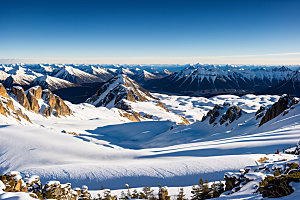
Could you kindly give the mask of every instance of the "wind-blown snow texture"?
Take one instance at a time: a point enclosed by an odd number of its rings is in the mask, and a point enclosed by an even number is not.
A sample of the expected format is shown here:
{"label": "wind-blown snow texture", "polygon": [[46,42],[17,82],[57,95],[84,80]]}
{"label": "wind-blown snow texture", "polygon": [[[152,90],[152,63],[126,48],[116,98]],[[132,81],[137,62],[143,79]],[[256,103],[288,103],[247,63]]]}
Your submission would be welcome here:
{"label": "wind-blown snow texture", "polygon": [[[33,113],[26,112],[34,124],[25,126],[14,124],[3,124],[0,128],[0,174],[13,170],[19,171],[23,174],[35,174],[40,176],[42,181],[55,179],[64,182],[71,182],[73,186],[87,185],[92,189],[98,189],[102,186],[113,189],[123,188],[125,183],[129,183],[132,187],[165,185],[172,186],[182,186],[196,184],[200,177],[207,178],[211,181],[221,179],[226,171],[238,170],[248,165],[255,165],[262,153],[273,153],[278,149],[286,148],[297,143],[300,137],[300,111],[298,105],[284,116],[281,115],[259,127],[254,114],[260,104],[270,105],[277,100],[279,96],[259,96],[249,95],[244,97],[230,96],[218,96],[210,99],[198,98],[196,109],[191,109],[191,113],[198,112],[199,118],[194,113],[190,119],[199,119],[216,103],[230,102],[239,105],[245,112],[239,119],[227,126],[213,126],[207,122],[197,122],[188,126],[176,126],[174,122],[168,121],[149,121],[134,123],[120,116],[115,108],[109,109],[102,107],[97,108],[88,104],[80,104],[76,105],[66,102],[73,112],[73,116],[57,118],[53,117],[45,118]],[[171,98],[167,97],[163,100],[169,103],[169,107],[188,117],[189,111],[183,112],[186,107],[171,105]],[[188,96],[176,97],[186,103],[190,100]],[[62,133],[63,130],[80,134],[79,136]],[[162,99],[165,95],[160,95]],[[1,118],[1,123],[5,120]]]}

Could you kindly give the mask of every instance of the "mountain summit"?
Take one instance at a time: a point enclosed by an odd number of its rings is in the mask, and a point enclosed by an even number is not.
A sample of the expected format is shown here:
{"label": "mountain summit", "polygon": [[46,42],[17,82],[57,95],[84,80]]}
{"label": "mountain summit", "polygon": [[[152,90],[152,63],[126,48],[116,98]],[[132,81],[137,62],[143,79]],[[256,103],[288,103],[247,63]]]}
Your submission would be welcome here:
{"label": "mountain summit", "polygon": [[160,100],[160,99],[154,96],[148,91],[139,85],[138,83],[131,79],[126,75],[122,74],[115,77],[111,79],[102,86],[96,93],[96,94],[89,98],[86,102],[94,105],[98,107],[102,106],[109,108],[115,108],[119,109],[119,112],[122,117],[126,117],[132,121],[138,121],[150,119],[155,120],[171,120],[175,121],[179,124],[189,124],[188,120],[181,116],[170,112]]}

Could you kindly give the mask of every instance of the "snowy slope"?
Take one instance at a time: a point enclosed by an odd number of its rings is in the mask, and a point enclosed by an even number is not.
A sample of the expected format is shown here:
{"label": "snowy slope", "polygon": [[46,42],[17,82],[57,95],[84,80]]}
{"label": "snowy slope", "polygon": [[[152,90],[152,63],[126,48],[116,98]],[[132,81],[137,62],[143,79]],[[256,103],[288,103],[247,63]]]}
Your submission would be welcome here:
{"label": "snowy slope", "polygon": [[280,96],[274,95],[254,95],[250,94],[246,95],[240,97],[235,95],[218,95],[210,98],[200,97],[181,96],[175,95],[170,95],[155,93],[153,95],[161,99],[161,101],[167,108],[169,110],[177,114],[182,115],[192,122],[200,121],[205,114],[217,104],[221,104],[228,103],[241,107],[245,112],[250,113],[254,113],[262,106],[268,106],[272,104],[278,100]]}
{"label": "snowy slope", "polygon": [[44,89],[56,90],[58,89],[72,87],[78,86],[77,85],[68,81],[58,78],[47,75],[39,77],[38,77],[33,80],[31,84],[31,85],[36,86],[34,85],[39,85]]}
{"label": "snowy slope", "polygon": [[56,71],[53,76],[76,84],[88,83],[99,82],[103,82],[103,79],[100,78],[94,75],[90,74],[78,69],[71,66],[63,66]]}
{"label": "snowy slope", "polygon": [[[89,104],[83,104],[75,105],[67,103],[74,115],[67,118],[43,118],[33,114],[28,114],[34,124],[29,126],[11,125],[1,125],[0,130],[0,152],[6,152],[0,155],[0,174],[16,169],[24,174],[35,174],[40,176],[42,181],[56,179],[62,182],[71,182],[73,186],[87,185],[92,189],[96,189],[102,185],[106,188],[116,189],[123,188],[126,182],[133,187],[146,186],[155,186],[159,184],[171,186],[182,186],[196,184],[200,177],[207,178],[212,181],[223,177],[225,171],[239,170],[247,165],[256,165],[256,161],[265,153],[272,153],[279,149],[286,148],[298,142],[300,135],[300,111],[298,106],[285,115],[281,115],[259,127],[253,112],[243,114],[241,118],[227,126],[219,126],[213,127],[207,122],[197,122],[188,126],[177,126],[171,121],[149,121],[130,123],[128,119],[120,117],[116,109],[109,109],[102,107],[97,108]],[[77,132],[79,136],[62,133],[63,129],[67,132]]]}
{"label": "snowy slope", "polygon": [[17,67],[7,70],[6,73],[10,75],[12,77],[13,83],[13,84],[22,85],[30,85],[31,82],[37,77],[43,76],[42,74],[35,72],[27,68],[25,68],[21,66],[17,66]]}

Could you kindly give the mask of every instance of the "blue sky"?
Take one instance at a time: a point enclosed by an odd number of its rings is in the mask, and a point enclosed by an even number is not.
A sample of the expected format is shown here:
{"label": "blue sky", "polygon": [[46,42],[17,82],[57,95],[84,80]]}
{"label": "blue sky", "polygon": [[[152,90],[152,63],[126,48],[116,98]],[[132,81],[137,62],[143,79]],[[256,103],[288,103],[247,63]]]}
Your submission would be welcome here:
{"label": "blue sky", "polygon": [[61,0],[18,1],[10,0],[0,0],[0,58],[13,58],[24,59],[33,58],[41,60],[54,59],[70,61],[75,60],[112,63],[132,63],[136,62],[143,63],[184,63],[188,62],[227,63],[273,63],[300,64],[300,1],[296,0],[200,0],[196,1],[188,0],[156,0],[124,1],[78,0],[67,1]]}

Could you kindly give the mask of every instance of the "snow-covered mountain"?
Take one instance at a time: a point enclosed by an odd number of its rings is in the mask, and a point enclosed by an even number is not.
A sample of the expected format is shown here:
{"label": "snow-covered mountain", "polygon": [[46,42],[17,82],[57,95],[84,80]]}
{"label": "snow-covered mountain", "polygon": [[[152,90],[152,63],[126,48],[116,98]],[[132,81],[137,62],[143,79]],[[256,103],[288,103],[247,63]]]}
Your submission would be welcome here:
{"label": "snow-covered mountain", "polygon": [[[43,76],[43,74],[38,73],[31,70],[32,69],[25,68],[21,66],[18,66],[14,68],[2,68],[9,76],[5,79],[4,84],[5,82],[6,87],[10,87],[13,85],[30,85],[31,82],[37,77]],[[5,74],[4,76],[6,76]]]}
{"label": "snow-covered mountain", "polygon": [[141,83],[145,83],[145,82],[150,80],[162,78],[158,75],[156,75],[149,72],[145,70],[140,70],[138,71],[137,71],[134,77],[134,80],[141,84]]}
{"label": "snow-covered mountain", "polygon": [[109,72],[108,71],[108,70],[104,68],[99,66],[88,65],[85,65],[81,66],[73,66],[75,67],[79,67],[77,68],[83,71],[96,76],[100,78],[104,81],[106,81],[113,77],[113,75]]}
{"label": "snow-covered mountain", "polygon": [[83,71],[78,69],[71,66],[63,66],[55,71],[53,74],[53,76],[58,78],[63,79],[76,84],[88,83],[99,82],[103,82],[103,79],[100,78],[96,76]]}
{"label": "snow-covered mountain", "polygon": [[289,77],[285,80],[274,86],[266,89],[260,92],[262,94],[268,93],[269,94],[283,94],[285,93],[290,94],[294,96],[300,97],[300,70],[297,70]]}
{"label": "snow-covered mountain", "polygon": [[45,76],[38,77],[34,79],[31,83],[32,86],[40,85],[43,89],[55,90],[63,88],[74,87],[79,86],[75,84],[65,80],[59,78],[53,77],[49,75],[43,75]]}
{"label": "snow-covered mountain", "polygon": [[177,115],[171,112],[161,103],[159,98],[155,97],[148,91],[143,88],[135,81],[131,79],[125,75],[119,75],[111,79],[100,88],[95,95],[94,95],[85,102],[90,103],[96,106],[104,106],[108,108],[116,108],[121,109],[120,115],[128,118],[133,121],[139,121],[148,119],[163,120],[161,119],[175,121],[180,124],[189,124],[188,120],[187,120],[182,116]]}
{"label": "snow-covered mountain", "polygon": [[192,66],[172,74],[162,79],[160,79],[145,85],[146,88],[148,88],[159,91],[177,93],[195,95],[200,95],[209,96],[226,93],[233,94],[243,94],[251,92],[257,92],[272,86],[275,86],[290,79],[290,77],[296,72],[286,67],[274,68],[257,68],[253,69],[233,68],[220,68],[213,66],[206,67],[200,66]]}

